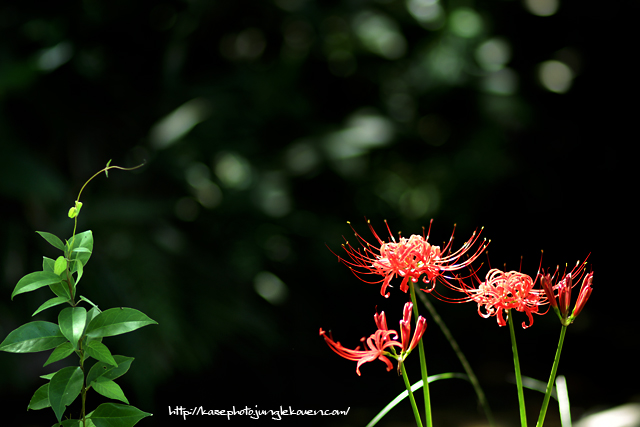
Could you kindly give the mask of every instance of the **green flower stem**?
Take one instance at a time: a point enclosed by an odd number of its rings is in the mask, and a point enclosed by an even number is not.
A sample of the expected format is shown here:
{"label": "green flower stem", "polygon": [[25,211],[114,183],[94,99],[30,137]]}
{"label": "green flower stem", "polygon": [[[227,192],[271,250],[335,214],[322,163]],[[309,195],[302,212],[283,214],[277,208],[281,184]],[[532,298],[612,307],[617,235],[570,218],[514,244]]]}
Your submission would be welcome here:
{"label": "green flower stem", "polygon": [[461,349],[443,320],[439,315],[432,304],[423,292],[418,292],[418,295],[421,301],[430,313],[433,319],[438,325],[453,349],[462,365],[476,393],[479,402],[482,406],[490,426],[495,426],[495,424],[492,412],[485,395],[475,374]]}
{"label": "green flower stem", "polygon": [[84,366],[84,350],[82,347],[82,341],[81,339],[79,352],[80,362],[80,367],[82,371],[83,375],[83,380],[81,394],[81,400],[82,404],[81,409],[81,413],[82,427],[86,427],[86,395],[87,391],[86,382],[86,374]]}
{"label": "green flower stem", "polygon": [[[425,354],[424,350],[423,339],[421,339],[418,344],[422,377],[423,381],[423,386],[425,409],[425,418],[427,427],[432,427],[432,421],[430,399],[429,387],[427,370]],[[411,298],[413,305],[413,311],[416,324],[419,316],[414,285],[410,280],[411,285],[410,288]]]}
{"label": "green flower stem", "polygon": [[521,424],[522,427],[526,427],[527,425],[525,404],[524,400],[522,380],[519,361],[516,341],[511,313],[510,309],[505,311],[507,311],[508,321],[512,345],[512,348],[514,360],[515,373],[517,385],[519,404]]}
{"label": "green flower stem", "polygon": [[409,397],[413,411],[416,421],[418,427],[423,427],[419,412],[413,393],[411,389],[411,384],[407,376],[406,369],[405,369],[403,361],[399,361],[399,364],[404,382],[408,392]]}
{"label": "green flower stem", "polygon": [[537,423],[537,427],[542,427],[543,425],[552,391],[556,376],[559,363],[564,340],[567,328],[567,325],[563,324],[562,327],[558,345],[548,384],[547,385],[546,391],[542,406]]}

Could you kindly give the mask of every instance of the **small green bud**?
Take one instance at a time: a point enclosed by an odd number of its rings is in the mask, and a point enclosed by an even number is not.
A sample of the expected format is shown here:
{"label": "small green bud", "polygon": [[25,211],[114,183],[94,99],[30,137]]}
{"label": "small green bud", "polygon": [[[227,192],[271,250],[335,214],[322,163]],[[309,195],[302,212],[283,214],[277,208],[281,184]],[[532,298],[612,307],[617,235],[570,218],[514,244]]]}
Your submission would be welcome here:
{"label": "small green bud", "polygon": [[83,202],[76,201],[75,204],[75,206],[69,209],[68,216],[70,218],[75,218],[79,213],[83,204],[81,203]]}

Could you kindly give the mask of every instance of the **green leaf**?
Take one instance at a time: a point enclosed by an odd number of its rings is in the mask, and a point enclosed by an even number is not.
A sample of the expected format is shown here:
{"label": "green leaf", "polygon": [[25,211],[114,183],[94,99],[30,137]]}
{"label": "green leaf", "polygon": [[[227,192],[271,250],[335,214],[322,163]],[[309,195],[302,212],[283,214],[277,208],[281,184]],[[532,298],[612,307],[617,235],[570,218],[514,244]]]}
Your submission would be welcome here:
{"label": "green leaf", "polygon": [[95,308],[98,309],[96,314],[100,312],[100,311],[97,305],[95,304],[87,298],[81,295],[79,296],[80,300],[81,300],[85,301],[91,305]]}
{"label": "green leaf", "polygon": [[53,246],[62,251],[66,250],[65,249],[65,246],[63,242],[56,236],[50,233],[46,232],[35,231],[39,234]]}
{"label": "green leaf", "polygon": [[66,406],[70,405],[78,396],[81,392],[83,381],[83,375],[82,370],[79,366],[75,367],[70,366],[59,370],[51,379],[49,386],[49,401],[54,412],[59,422],[60,422]]}
{"label": "green leaf", "polygon": [[70,355],[74,352],[74,348],[70,342],[65,342],[56,347],[47,360],[43,366],[47,366],[47,365],[63,359]]}
{"label": "green leaf", "polygon": [[41,375],[40,378],[47,380],[51,380],[55,374],[57,372],[52,372],[54,373],[44,374],[46,375]]}
{"label": "green leaf", "polygon": [[[60,423],[55,424],[53,427],[82,427],[82,421],[80,420],[72,419],[68,419],[66,420],[65,420]],[[86,427],[95,427],[94,425],[87,420],[86,425]]]}
{"label": "green leaf", "polygon": [[[99,313],[100,315],[101,311],[98,307],[94,305],[94,307],[90,309],[87,313],[87,326]],[[83,297],[79,297],[82,299],[83,299]]]}
{"label": "green leaf", "polygon": [[64,256],[59,256],[56,260],[54,264],[54,274],[59,275],[64,272],[66,271],[67,266],[67,262]]}
{"label": "green leaf", "polygon": [[68,285],[66,281],[61,281],[61,282],[53,284],[49,286],[53,293],[58,296],[66,298],[66,300],[70,301],[71,297],[69,293],[69,289]]}
{"label": "green leaf", "polygon": [[43,257],[43,271],[52,273],[54,272],[54,268],[55,262],[53,259],[47,257]]}
{"label": "green leaf", "polygon": [[75,295],[75,290],[78,283],[81,279],[83,274],[83,265],[79,260],[75,260],[73,264],[72,273],[77,271],[77,276],[74,282],[74,287],[73,285],[74,293]]}
{"label": "green leaf", "polygon": [[21,326],[10,333],[0,345],[0,351],[17,353],[36,352],[52,349],[66,341],[66,339],[62,334],[58,325],[50,322],[40,321],[34,321]]}
{"label": "green leaf", "polygon": [[19,280],[12,293],[11,298],[12,300],[15,295],[32,291],[42,287],[61,282],[61,278],[53,272],[40,271],[28,274]]}
{"label": "green leaf", "polygon": [[96,392],[108,398],[112,399],[119,400],[129,405],[129,403],[124,394],[122,390],[118,384],[111,380],[103,379],[105,377],[101,377],[96,381],[92,382],[91,385]]}
{"label": "green leaf", "polygon": [[60,330],[65,337],[70,341],[76,351],[78,348],[78,343],[83,334],[86,323],[87,315],[85,307],[69,307],[62,310],[59,314],[58,319]]}
{"label": "green leaf", "polygon": [[41,312],[45,310],[54,306],[62,304],[66,302],[68,302],[69,299],[65,296],[66,297],[55,297],[50,299],[41,305],[32,315],[32,317]]}
{"label": "green leaf", "polygon": [[[92,232],[89,230],[71,237],[70,241],[67,242],[68,255],[70,260],[78,259],[85,266],[91,255],[93,248],[93,239]],[[85,248],[87,251],[77,251],[76,248]],[[72,272],[77,271],[77,266],[73,266]]]}
{"label": "green leaf", "polygon": [[157,323],[140,311],[130,308],[113,308],[102,312],[92,320],[87,329],[86,333],[88,337],[104,337],[122,334],[135,330],[148,325]]}
{"label": "green leaf", "polygon": [[88,418],[92,420],[96,427],[132,427],[140,420],[153,414],[144,412],[132,406],[114,403],[103,403],[88,415]]}
{"label": "green leaf", "polygon": [[86,383],[90,384],[102,377],[105,380],[113,380],[125,374],[129,370],[130,366],[134,359],[133,357],[129,357],[118,355],[112,356],[118,365],[114,367],[104,362],[98,361],[91,368],[86,379]]}
{"label": "green leaf", "polygon": [[102,343],[98,341],[89,341],[85,349],[88,355],[93,358],[111,365],[115,367],[117,364],[108,348]]}
{"label": "green leaf", "polygon": [[49,402],[48,390],[49,388],[49,383],[47,383],[42,386],[38,388],[32,397],[28,406],[27,409],[38,410],[46,408],[51,406]]}

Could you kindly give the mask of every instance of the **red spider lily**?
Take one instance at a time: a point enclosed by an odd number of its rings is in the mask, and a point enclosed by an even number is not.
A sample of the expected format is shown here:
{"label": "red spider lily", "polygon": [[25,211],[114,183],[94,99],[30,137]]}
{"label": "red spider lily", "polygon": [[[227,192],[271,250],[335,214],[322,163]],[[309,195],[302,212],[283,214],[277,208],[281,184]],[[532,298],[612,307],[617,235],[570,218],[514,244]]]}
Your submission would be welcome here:
{"label": "red spider lily", "polygon": [[[323,336],[330,348],[339,355],[349,360],[358,361],[356,371],[358,375],[361,375],[360,370],[360,366],[365,363],[379,359],[387,364],[387,371],[393,370],[393,365],[387,357],[392,355],[384,350],[394,346],[401,347],[400,343],[389,339],[390,335],[397,335],[395,331],[391,330],[379,330],[367,339],[365,348],[370,348],[367,350],[359,350],[359,346],[354,350],[347,349],[337,342],[332,339],[330,332],[328,337],[326,333],[320,327],[320,335]],[[363,345],[366,339],[362,338]]]}
{"label": "red spider lily", "polygon": [[[431,283],[431,288],[422,290],[429,293],[435,288],[436,279],[443,278],[445,272],[458,270],[468,266],[483,252],[488,243],[480,245],[473,254],[468,254],[472,247],[477,241],[482,230],[478,233],[474,232],[469,240],[462,245],[457,251],[451,252],[453,233],[448,243],[443,249],[428,242],[431,225],[426,236],[412,235],[408,239],[400,236],[397,241],[393,236],[388,225],[390,241],[386,242],[381,239],[368,221],[369,228],[378,242],[379,247],[372,245],[364,239],[354,230],[356,236],[363,249],[355,249],[347,242],[343,247],[349,256],[351,261],[339,257],[342,262],[349,266],[356,276],[367,283],[382,283],[381,294],[386,298],[390,297],[387,288],[394,277],[403,277],[399,289],[406,293],[409,288],[408,283],[410,279],[415,284],[421,276],[424,283]],[[360,276],[369,274],[384,276],[379,281],[368,282]],[[467,254],[466,260],[461,259]]]}
{"label": "red spider lily", "polygon": [[569,311],[571,300],[571,292],[576,283],[580,281],[584,273],[585,260],[583,263],[577,262],[575,267],[568,273],[565,272],[562,276],[558,275],[558,279],[554,285],[553,281],[559,270],[558,267],[552,276],[550,273],[540,274],[542,287],[545,292],[547,298],[563,324],[568,325],[580,314],[590,295],[592,290],[593,272],[588,273],[584,278],[576,304],[570,316]]}
{"label": "red spider lily", "polygon": [[[398,335],[396,331],[387,329],[386,318],[384,312],[376,313],[374,317],[378,330],[367,339],[363,337],[361,341],[365,350],[360,350],[358,346],[353,350],[345,348],[338,342],[333,340],[331,333],[328,334],[320,327],[320,335],[323,336],[330,348],[339,355],[349,360],[357,361],[356,373],[361,376],[360,366],[365,363],[379,359],[387,365],[387,372],[394,368],[388,357],[391,357],[400,361],[404,360],[408,355],[417,345],[425,331],[426,327],[426,320],[421,316],[419,316],[415,332],[410,344],[409,343],[412,303],[408,302],[405,306],[403,320],[400,321],[401,331],[401,342],[397,341]],[[397,355],[396,350],[392,347],[397,347],[401,350],[401,354]]]}
{"label": "red spider lily", "polygon": [[[525,329],[533,324],[532,312],[538,314],[539,306],[546,304],[547,300],[543,290],[533,288],[536,282],[530,276],[516,271],[504,272],[498,269],[492,269],[487,273],[485,281],[480,283],[478,288],[469,287],[463,281],[459,280],[461,287],[451,287],[455,290],[467,293],[467,297],[460,299],[446,299],[450,302],[468,302],[473,301],[478,304],[478,312],[484,319],[496,315],[499,326],[505,326],[506,322],[503,316],[503,311],[513,309],[526,313],[529,319],[529,326],[524,321],[521,326]],[[482,309],[484,306],[484,314]]]}

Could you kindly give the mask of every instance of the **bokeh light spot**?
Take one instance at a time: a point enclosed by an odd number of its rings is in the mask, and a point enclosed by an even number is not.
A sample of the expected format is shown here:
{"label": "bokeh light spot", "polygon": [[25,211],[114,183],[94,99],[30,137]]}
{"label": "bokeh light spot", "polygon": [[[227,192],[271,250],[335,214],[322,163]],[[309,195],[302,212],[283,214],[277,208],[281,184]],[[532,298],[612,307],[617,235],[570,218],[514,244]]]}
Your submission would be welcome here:
{"label": "bokeh light spot", "polygon": [[243,157],[236,153],[222,152],[217,157],[214,163],[214,170],[216,175],[224,186],[239,190],[247,189],[251,183],[251,167],[248,161]]}
{"label": "bokeh light spot", "polygon": [[151,145],[157,149],[163,149],[168,147],[178,141],[183,137],[197,125],[208,117],[210,109],[209,103],[204,98],[195,98],[182,105],[156,123],[150,130],[150,137]]}
{"label": "bokeh light spot", "polygon": [[569,67],[562,62],[555,60],[550,60],[544,62],[539,65],[538,74],[541,83],[549,91],[557,93],[565,93],[570,89],[573,77],[573,73]]}
{"label": "bokeh light spot", "polygon": [[449,22],[451,30],[453,33],[461,37],[468,38],[473,38],[481,33],[483,25],[482,20],[479,14],[473,9],[465,7],[461,7],[454,10],[449,17]]}
{"label": "bokeh light spot", "polygon": [[482,68],[488,71],[496,71],[501,69],[508,63],[511,58],[511,50],[507,41],[501,38],[492,38],[479,45],[475,52],[475,56],[478,63]]}
{"label": "bokeh light spot", "polygon": [[482,87],[485,92],[501,95],[511,95],[517,92],[518,84],[518,76],[516,72],[509,68],[504,68],[488,74],[482,79]]}
{"label": "bokeh light spot", "polygon": [[263,298],[273,305],[280,305],[286,301],[288,294],[288,289],[282,280],[272,273],[265,271],[257,273],[254,279],[254,290]]}
{"label": "bokeh light spot", "polygon": [[316,148],[308,141],[304,140],[300,140],[295,142],[288,147],[285,152],[285,162],[290,171],[297,175],[307,174],[316,168],[320,161],[320,157]]}
{"label": "bokeh light spot", "polygon": [[372,52],[388,59],[397,59],[403,56],[406,50],[406,41],[404,37],[401,33],[395,21],[386,16],[369,11],[359,13],[354,20],[354,28],[357,35],[365,47]]}
{"label": "bokeh light spot", "polygon": [[220,50],[223,56],[231,60],[254,60],[260,57],[266,46],[266,40],[262,31],[256,28],[248,28],[237,34],[228,34],[221,39],[220,46]]}
{"label": "bokeh light spot", "polygon": [[43,71],[50,71],[54,70],[70,60],[73,53],[73,46],[68,42],[62,42],[52,47],[39,52],[37,59],[37,67]]}
{"label": "bokeh light spot", "polygon": [[439,29],[443,26],[445,19],[444,11],[438,0],[407,0],[406,4],[409,12],[422,26],[428,29],[433,30]]}
{"label": "bokeh light spot", "polygon": [[345,128],[330,134],[325,138],[325,146],[331,158],[338,159],[342,159],[361,155],[371,148],[387,145],[391,140],[394,133],[394,129],[391,121],[381,115],[370,112],[361,111],[356,113],[350,117]]}
{"label": "bokeh light spot", "polygon": [[434,83],[440,82],[450,84],[457,84],[461,83],[464,77],[463,72],[465,65],[464,55],[460,50],[460,46],[458,46],[450,40],[441,42],[433,48],[427,51],[422,64],[434,79]]}
{"label": "bokeh light spot", "polygon": [[532,14],[539,16],[549,16],[553,15],[557,12],[559,5],[559,0],[524,0],[524,4],[526,9]]}
{"label": "bokeh light spot", "polygon": [[291,212],[292,208],[292,202],[287,189],[287,182],[283,173],[278,171],[272,171],[264,174],[260,179],[256,189],[256,197],[255,201],[265,214],[277,218],[285,216]]}
{"label": "bokeh light spot", "polygon": [[401,211],[404,216],[410,219],[418,219],[424,217],[425,215],[434,213],[437,209],[439,205],[439,194],[436,188],[431,185],[423,185],[416,188],[410,189],[403,193],[399,201],[399,206]]}

